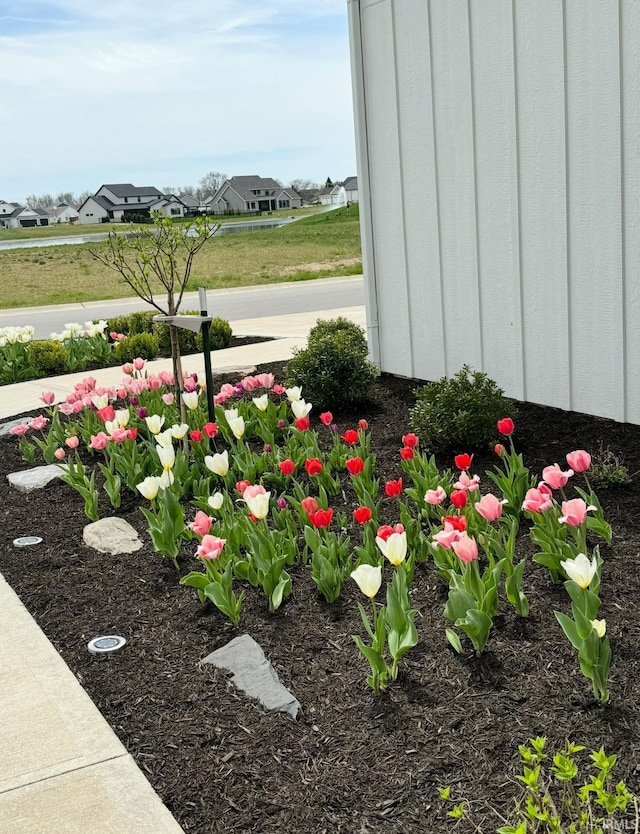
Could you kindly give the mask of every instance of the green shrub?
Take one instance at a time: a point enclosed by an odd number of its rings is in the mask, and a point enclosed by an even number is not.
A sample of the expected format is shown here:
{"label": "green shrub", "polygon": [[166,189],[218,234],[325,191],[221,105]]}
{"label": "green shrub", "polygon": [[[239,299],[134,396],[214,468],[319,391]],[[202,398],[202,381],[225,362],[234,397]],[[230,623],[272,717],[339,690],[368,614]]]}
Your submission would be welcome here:
{"label": "green shrub", "polygon": [[125,315],[118,316],[108,319],[107,324],[107,328],[108,332],[113,332],[122,333],[128,336],[143,333],[154,333],[154,324],[153,317],[158,314],[156,310],[150,311],[138,311]]}
{"label": "green shrub", "polygon": [[116,343],[112,354],[114,362],[119,363],[131,362],[138,357],[147,360],[152,360],[156,358],[159,352],[158,345],[158,340],[154,334],[148,333],[139,333],[127,337],[122,341]]}
{"label": "green shrub", "polygon": [[593,485],[601,489],[613,489],[622,487],[631,483],[632,479],[622,457],[616,454],[608,448],[601,447],[592,457],[590,473],[588,473],[589,479]]}
{"label": "green shrub", "polygon": [[230,345],[232,337],[232,329],[228,321],[219,317],[217,317],[212,320],[210,328],[210,345],[212,350],[224,349]]}
{"label": "green shrub", "polygon": [[122,315],[108,318],[106,332],[109,333],[113,332],[126,335],[129,335],[129,315]]}
{"label": "green shrub", "polygon": [[67,349],[61,342],[53,340],[37,340],[28,344],[27,355],[29,363],[34,369],[39,376],[52,376],[61,375],[69,372],[70,368],[69,363],[69,353]]}
{"label": "green shrub", "polygon": [[369,394],[370,387],[378,373],[378,369],[367,360],[367,345],[364,330],[349,320],[341,317],[333,320],[320,320],[309,333],[307,348],[295,351],[286,368],[286,385],[301,385],[304,398],[319,408],[339,409],[357,405],[366,400]]}
{"label": "green shrub", "polygon": [[[212,320],[210,327],[210,342],[211,350],[223,349],[229,346],[232,336],[232,328],[225,319],[217,317]],[[178,336],[181,355],[203,351],[203,345],[201,332],[195,332],[182,328],[178,328]],[[162,355],[170,356],[170,334],[168,325],[156,322],[154,328],[154,333],[158,339],[159,350]],[[200,316],[199,311],[184,311],[181,315]]]}
{"label": "green shrub", "polygon": [[436,382],[430,383],[414,391],[418,401],[410,413],[411,426],[419,436],[423,447],[432,451],[463,450],[468,451],[490,446],[496,437],[496,422],[503,417],[513,417],[515,413],[514,403],[505,397],[502,390],[484,373],[474,372],[466,365],[451,378],[444,377]]}

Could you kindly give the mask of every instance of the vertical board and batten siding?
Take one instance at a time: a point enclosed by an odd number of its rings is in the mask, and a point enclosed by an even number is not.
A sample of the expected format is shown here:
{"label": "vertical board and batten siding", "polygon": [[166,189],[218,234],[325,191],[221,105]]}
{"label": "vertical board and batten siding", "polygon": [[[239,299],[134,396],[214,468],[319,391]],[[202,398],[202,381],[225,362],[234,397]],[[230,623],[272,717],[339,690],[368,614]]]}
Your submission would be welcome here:
{"label": "vertical board and batten siding", "polygon": [[365,268],[367,277],[369,334],[383,370],[428,379],[454,374],[465,363],[489,373],[511,397],[640,424],[640,50],[640,3],[633,0],[393,0],[349,0],[353,65]]}

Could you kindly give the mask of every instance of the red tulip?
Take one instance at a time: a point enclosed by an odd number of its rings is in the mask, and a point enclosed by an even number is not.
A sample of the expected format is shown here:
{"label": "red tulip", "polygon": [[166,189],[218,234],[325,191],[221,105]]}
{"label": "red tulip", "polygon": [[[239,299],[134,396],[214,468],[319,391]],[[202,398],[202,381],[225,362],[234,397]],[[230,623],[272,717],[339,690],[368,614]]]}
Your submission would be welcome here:
{"label": "red tulip", "polygon": [[369,426],[368,422],[364,419],[360,419],[358,423],[359,429],[363,431],[367,430]]}
{"label": "red tulip", "polygon": [[202,429],[205,434],[210,438],[214,438],[218,433],[218,427],[216,423],[212,422],[208,422],[204,424]]}
{"label": "red tulip", "polygon": [[419,440],[417,436],[413,433],[409,433],[409,434],[402,436],[402,441],[405,447],[415,448],[418,444]]}
{"label": "red tulip", "polygon": [[410,460],[414,458],[414,449],[408,446],[406,446],[401,449],[399,453],[402,460]]}
{"label": "red tulip", "polygon": [[514,430],[515,426],[513,420],[508,417],[501,419],[497,421],[497,428],[499,433],[508,436],[512,434]]}
{"label": "red tulip", "polygon": [[320,414],[319,419],[324,425],[329,426],[333,421],[333,416],[331,412],[328,411]]}
{"label": "red tulip", "polygon": [[358,442],[359,438],[358,432],[354,430],[347,430],[342,436],[342,438],[347,445],[352,445]]}
{"label": "red tulip", "polygon": [[466,518],[463,516],[445,516],[442,520],[443,524],[449,523],[453,529],[460,532],[465,531],[467,526],[466,522]]}
{"label": "red tulip", "polygon": [[107,405],[107,406],[97,411],[98,416],[105,422],[109,421],[113,421],[115,417],[115,410],[111,405]]}
{"label": "red tulip", "polygon": [[503,444],[498,443],[494,447],[494,452],[497,456],[501,457],[505,454],[506,450]]}
{"label": "red tulip", "polygon": [[189,434],[189,438],[193,443],[197,443],[201,441],[203,434],[203,432],[199,430],[192,430]]}
{"label": "red tulip", "polygon": [[317,458],[306,459],[305,468],[309,476],[313,476],[319,474],[323,471],[323,465],[321,461]]}
{"label": "red tulip", "polygon": [[317,528],[323,528],[329,526],[331,523],[333,515],[333,511],[330,507],[329,509],[319,509],[309,514],[309,518],[313,526]]}
{"label": "red tulip", "polygon": [[278,464],[280,470],[283,475],[288,476],[292,475],[295,470],[295,465],[293,461],[289,459],[286,459]]}
{"label": "red tulip", "polygon": [[359,474],[363,471],[364,467],[364,463],[360,457],[354,457],[346,460],[345,464],[346,468],[351,475],[355,476]]}
{"label": "red tulip", "polygon": [[250,482],[245,480],[239,480],[236,484],[236,489],[239,494],[242,495],[247,487],[251,486]]}
{"label": "red tulip", "polygon": [[450,499],[453,506],[459,509],[465,507],[467,503],[467,492],[463,490],[455,490],[450,494]]}
{"label": "red tulip", "polygon": [[394,497],[400,495],[402,491],[402,478],[395,480],[389,480],[385,485],[385,491],[386,495],[390,497]]}
{"label": "red tulip", "polygon": [[376,534],[377,538],[382,538],[385,542],[392,534],[396,533],[400,534],[400,533],[404,532],[404,526],[399,523],[394,526],[387,525],[383,525],[379,527]]}
{"label": "red tulip", "polygon": [[300,431],[305,431],[309,429],[310,425],[310,421],[307,416],[303,416],[298,418],[294,421],[294,426]]}
{"label": "red tulip", "polygon": [[454,463],[457,468],[463,471],[467,470],[470,468],[473,458],[473,454],[470,455],[465,453],[454,456]]}
{"label": "red tulip", "polygon": [[356,522],[360,524],[363,524],[371,520],[372,516],[372,510],[368,507],[362,506],[353,511],[353,515]]}

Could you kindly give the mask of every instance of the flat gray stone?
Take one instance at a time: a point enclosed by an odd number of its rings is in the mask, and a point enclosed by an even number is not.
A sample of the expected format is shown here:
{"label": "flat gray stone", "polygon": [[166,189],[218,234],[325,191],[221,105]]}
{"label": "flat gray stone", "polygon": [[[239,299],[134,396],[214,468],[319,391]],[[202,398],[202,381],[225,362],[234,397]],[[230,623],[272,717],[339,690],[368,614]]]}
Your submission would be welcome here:
{"label": "flat gray stone", "polygon": [[43,488],[51,481],[61,477],[63,473],[63,469],[59,465],[53,464],[36,467],[31,469],[18,472],[10,473],[6,476],[10,485],[20,493],[28,493],[34,490]]}
{"label": "flat gray stone", "polygon": [[250,697],[255,698],[268,709],[285,712],[296,718],[300,705],[296,698],[282,685],[260,646],[247,633],[231,640],[228,644],[210,654],[201,661],[233,673],[231,680],[237,688]]}
{"label": "flat gray stone", "polygon": [[231,384],[238,382],[244,377],[254,375],[257,373],[257,366],[246,366],[228,365],[217,368],[215,366],[215,352],[212,352],[212,368],[214,375],[218,375],[223,374],[232,376],[233,380]]}
{"label": "flat gray stone", "polygon": [[83,532],[83,539],[85,543],[97,551],[114,555],[126,553],[132,553],[140,549],[143,545],[135,529],[123,519],[118,517],[107,517],[86,525]]}

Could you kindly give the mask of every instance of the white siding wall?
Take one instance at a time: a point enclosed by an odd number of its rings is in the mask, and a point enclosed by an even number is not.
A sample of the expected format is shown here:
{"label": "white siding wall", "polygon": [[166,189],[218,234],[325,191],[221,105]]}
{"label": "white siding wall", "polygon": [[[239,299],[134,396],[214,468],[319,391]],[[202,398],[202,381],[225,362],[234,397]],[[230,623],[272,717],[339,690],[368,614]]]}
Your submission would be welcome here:
{"label": "white siding wall", "polygon": [[79,222],[82,224],[101,223],[102,218],[106,218],[108,214],[106,210],[91,198],[89,198],[81,207],[79,214]]}
{"label": "white siding wall", "polygon": [[358,153],[358,176],[368,297],[368,328],[372,353],[385,371],[428,379],[454,374],[465,363],[485,371],[515,398],[640,423],[640,52],[640,2],[634,0],[405,0],[349,0]]}

